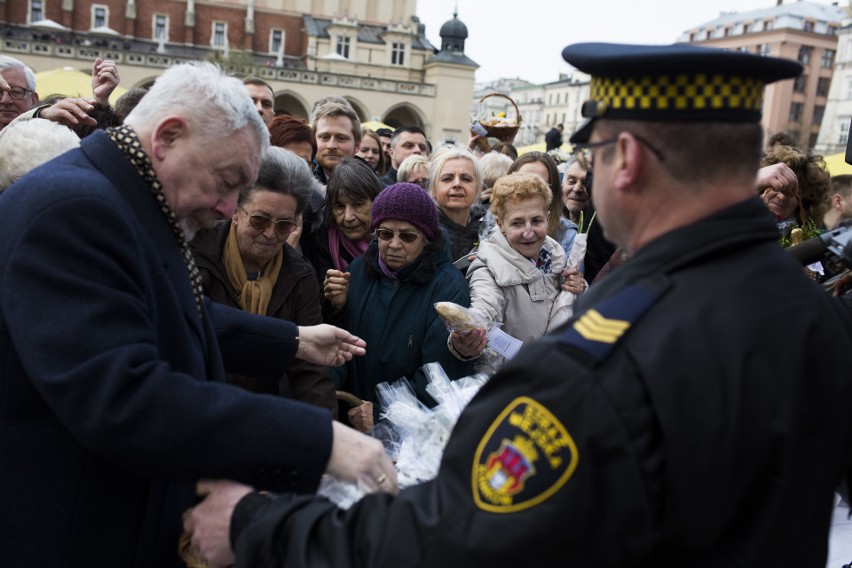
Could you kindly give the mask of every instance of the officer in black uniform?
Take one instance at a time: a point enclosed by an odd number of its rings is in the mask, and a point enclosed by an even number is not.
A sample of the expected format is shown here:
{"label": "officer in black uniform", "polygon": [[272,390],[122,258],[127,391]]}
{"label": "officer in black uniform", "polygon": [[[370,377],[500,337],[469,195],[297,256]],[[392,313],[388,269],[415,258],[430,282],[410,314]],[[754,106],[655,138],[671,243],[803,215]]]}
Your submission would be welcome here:
{"label": "officer in black uniform", "polygon": [[754,192],[762,135],[759,123],[765,83],[798,76],[801,66],[788,60],[689,46],[641,46],[578,43],[563,50],[567,62],[592,76],[591,99],[583,106],[588,122],[571,138],[595,153],[595,205],[606,236],[632,254],[631,260],[579,300],[574,318],[557,332],[527,346],[486,385],[463,413],[447,446],[438,478],[394,495],[370,495],[346,512],[318,497],[286,495],[271,500],[229,482],[205,486],[211,492],[186,523],[203,553],[220,564],[231,561],[229,543],[215,538],[229,533],[238,566],[380,567],[653,566],[824,566],[834,491],[849,467],[852,442],[852,383],[844,372],[852,349],[852,328],[836,302],[817,288],[778,245],[775,224]]}

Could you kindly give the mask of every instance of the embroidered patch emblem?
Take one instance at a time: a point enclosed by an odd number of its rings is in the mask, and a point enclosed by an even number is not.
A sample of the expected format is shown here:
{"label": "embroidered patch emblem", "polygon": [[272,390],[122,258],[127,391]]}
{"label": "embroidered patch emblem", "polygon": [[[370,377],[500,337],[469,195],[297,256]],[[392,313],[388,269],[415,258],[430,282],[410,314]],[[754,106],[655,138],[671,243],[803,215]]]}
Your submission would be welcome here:
{"label": "embroidered patch emblem", "polygon": [[525,510],[546,501],[568,481],[577,467],[578,453],[575,443],[561,422],[545,407],[529,397],[519,397],[510,403],[494,421],[479,444],[474,459],[472,478],[473,497],[476,504],[482,510],[498,513],[510,513]]}

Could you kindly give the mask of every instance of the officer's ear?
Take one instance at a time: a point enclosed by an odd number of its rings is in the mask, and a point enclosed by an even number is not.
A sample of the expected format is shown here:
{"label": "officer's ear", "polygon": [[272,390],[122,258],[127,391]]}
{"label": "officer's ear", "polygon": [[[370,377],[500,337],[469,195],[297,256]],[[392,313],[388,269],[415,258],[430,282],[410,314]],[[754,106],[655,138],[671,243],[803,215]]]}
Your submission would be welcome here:
{"label": "officer's ear", "polygon": [[647,167],[646,160],[655,158],[649,153],[647,157],[644,152],[645,149],[639,139],[629,132],[620,132],[616,141],[612,159],[612,166],[608,168],[611,172],[613,185],[616,189],[627,190],[636,186],[643,168]]}

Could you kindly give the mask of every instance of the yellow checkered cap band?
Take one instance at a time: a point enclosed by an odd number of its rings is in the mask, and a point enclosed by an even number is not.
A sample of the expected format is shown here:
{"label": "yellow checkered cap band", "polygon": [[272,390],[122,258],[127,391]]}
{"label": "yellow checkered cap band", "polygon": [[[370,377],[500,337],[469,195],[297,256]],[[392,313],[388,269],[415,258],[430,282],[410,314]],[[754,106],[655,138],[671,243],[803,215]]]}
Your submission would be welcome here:
{"label": "yellow checkered cap band", "polygon": [[627,78],[593,77],[590,86],[591,103],[584,108],[584,117],[613,117],[661,119],[687,116],[691,119],[750,120],[759,120],[763,99],[765,83],[759,79],[727,76],[722,74],[699,74],[669,76],[637,77]]}

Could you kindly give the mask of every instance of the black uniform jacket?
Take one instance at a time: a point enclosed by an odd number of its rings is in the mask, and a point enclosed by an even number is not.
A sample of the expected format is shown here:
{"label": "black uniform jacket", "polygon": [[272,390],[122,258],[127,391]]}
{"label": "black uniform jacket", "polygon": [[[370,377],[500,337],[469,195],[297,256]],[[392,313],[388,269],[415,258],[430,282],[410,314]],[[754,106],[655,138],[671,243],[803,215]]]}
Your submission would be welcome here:
{"label": "black uniform jacket", "polygon": [[236,508],[232,530],[239,566],[487,567],[548,566],[824,566],[834,490],[849,465],[852,386],[847,368],[852,345],[852,330],[838,304],[804,277],[800,267],[779,248],[775,227],[758,199],[735,206],[651,242],[579,303],[574,319],[552,335],[528,346],[486,385],[463,413],[447,446],[439,475],[431,482],[403,490],[397,498],[373,494],[344,512],[318,497],[283,496],[271,502],[247,498]]}

